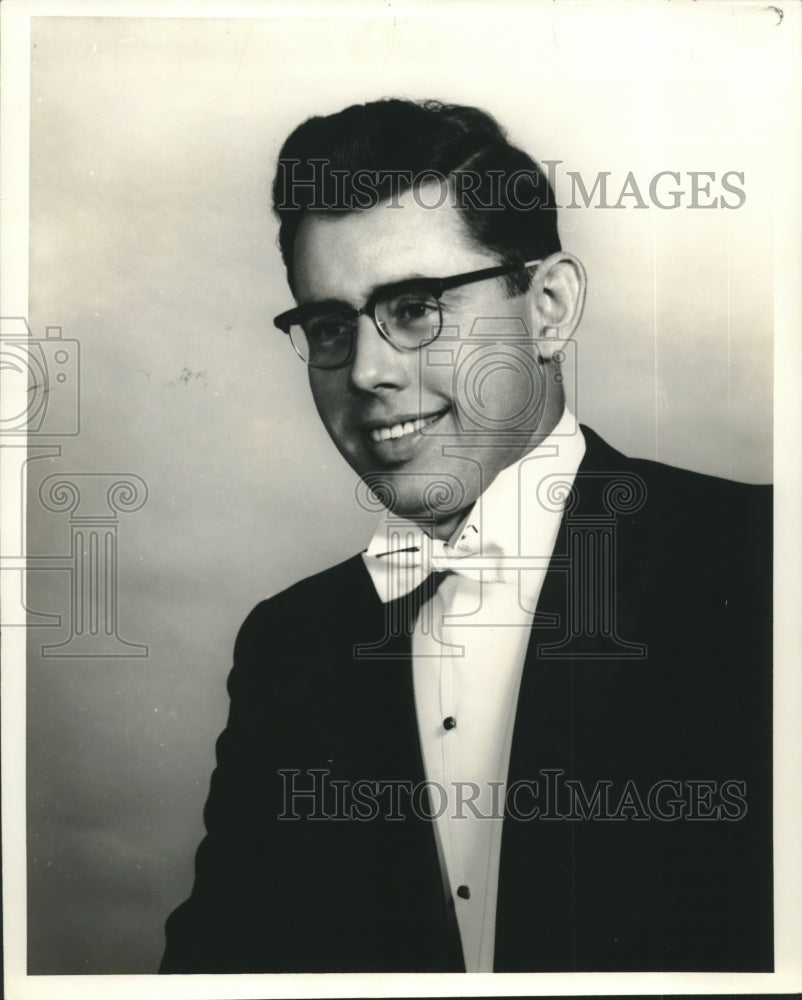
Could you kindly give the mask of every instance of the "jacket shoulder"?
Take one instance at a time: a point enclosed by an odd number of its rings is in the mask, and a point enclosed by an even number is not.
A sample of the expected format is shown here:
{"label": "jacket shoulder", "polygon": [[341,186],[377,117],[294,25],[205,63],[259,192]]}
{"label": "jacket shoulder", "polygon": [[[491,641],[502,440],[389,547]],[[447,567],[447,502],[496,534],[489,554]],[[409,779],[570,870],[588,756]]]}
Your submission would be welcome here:
{"label": "jacket shoulder", "polygon": [[235,645],[235,658],[251,644],[260,642],[266,632],[271,632],[274,641],[277,634],[307,636],[315,630],[324,632],[333,628],[351,611],[378,599],[361,555],[357,554],[336,565],[302,579],[279,592],[259,602],[248,615],[240,628]]}
{"label": "jacket shoulder", "polygon": [[640,553],[641,561],[652,560],[654,573],[692,573],[692,566],[703,573],[721,576],[746,574],[764,581],[769,589],[771,581],[773,519],[773,488],[769,485],[747,484],[672,466],[648,459],[627,457],[611,447],[589,428],[582,427],[587,449],[578,474],[578,493],[583,493],[582,474],[589,474],[589,482],[599,481],[604,485],[592,487],[595,492],[608,488],[608,498],[619,488],[622,499],[615,514],[621,543]]}
{"label": "jacket shoulder", "polygon": [[770,485],[745,483],[677,467],[649,459],[629,457],[614,449],[589,427],[581,426],[587,445],[586,455],[580,468],[580,475],[584,472],[606,473],[612,480],[618,474],[636,475],[645,491],[643,507],[661,515],[680,517],[687,513],[696,517],[719,514],[747,516],[750,511],[764,515],[770,514],[774,489]]}

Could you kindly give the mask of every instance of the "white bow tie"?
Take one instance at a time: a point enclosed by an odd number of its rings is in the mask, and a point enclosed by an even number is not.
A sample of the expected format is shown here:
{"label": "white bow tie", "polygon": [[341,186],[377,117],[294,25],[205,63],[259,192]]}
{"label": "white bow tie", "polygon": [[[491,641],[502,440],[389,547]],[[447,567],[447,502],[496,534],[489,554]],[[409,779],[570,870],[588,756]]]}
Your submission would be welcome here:
{"label": "white bow tie", "polygon": [[383,580],[385,599],[398,598],[410,592],[433,572],[452,572],[472,580],[487,583],[502,583],[508,581],[503,568],[504,551],[497,543],[487,542],[479,551],[479,537],[475,528],[469,526],[454,546],[421,533],[417,539],[394,538],[397,547],[366,553],[364,557],[375,580],[379,577]]}

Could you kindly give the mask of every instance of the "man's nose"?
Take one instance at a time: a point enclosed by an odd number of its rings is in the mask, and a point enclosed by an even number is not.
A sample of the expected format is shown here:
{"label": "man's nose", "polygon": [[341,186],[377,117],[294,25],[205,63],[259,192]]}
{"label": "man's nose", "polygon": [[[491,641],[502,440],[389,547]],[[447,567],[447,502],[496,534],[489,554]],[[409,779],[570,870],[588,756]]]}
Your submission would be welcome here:
{"label": "man's nose", "polygon": [[350,380],[357,389],[368,392],[381,388],[399,388],[409,383],[412,368],[416,365],[416,352],[404,352],[399,350],[382,335],[372,317],[360,315],[354,335],[354,354],[350,368]]}

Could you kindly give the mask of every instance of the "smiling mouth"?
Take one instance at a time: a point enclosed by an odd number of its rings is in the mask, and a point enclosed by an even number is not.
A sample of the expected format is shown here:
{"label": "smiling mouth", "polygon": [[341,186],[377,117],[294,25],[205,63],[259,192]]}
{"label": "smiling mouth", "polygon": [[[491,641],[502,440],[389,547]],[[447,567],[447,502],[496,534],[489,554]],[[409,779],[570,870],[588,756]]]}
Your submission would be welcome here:
{"label": "smiling mouth", "polygon": [[445,410],[439,413],[409,421],[400,422],[390,425],[375,427],[369,431],[369,437],[372,442],[377,443],[405,438],[414,434],[433,424],[444,416],[447,411]]}

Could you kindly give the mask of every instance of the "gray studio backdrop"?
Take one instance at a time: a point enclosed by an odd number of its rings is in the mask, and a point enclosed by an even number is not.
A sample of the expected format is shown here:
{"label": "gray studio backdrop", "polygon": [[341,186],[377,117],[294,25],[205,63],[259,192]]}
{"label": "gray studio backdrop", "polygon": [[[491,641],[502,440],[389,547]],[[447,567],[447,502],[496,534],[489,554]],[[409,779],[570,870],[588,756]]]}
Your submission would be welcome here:
{"label": "gray studio backdrop", "polygon": [[[324,436],[309,398],[305,370],[270,321],[289,304],[268,199],[272,168],[283,136],[304,117],[380,96],[436,97],[486,107],[539,159],[556,160],[558,198],[570,202],[572,170],[590,187],[601,170],[608,172],[608,199],[615,204],[630,170],[647,205],[630,194],[617,209],[579,208],[562,213],[562,241],[586,263],[591,288],[578,342],[578,386],[570,389],[580,417],[623,451],[753,483],[771,480],[773,294],[771,149],[760,72],[742,70],[768,63],[771,23],[701,14],[662,4],[626,23],[609,4],[603,13],[545,5],[512,16],[452,18],[444,9],[430,19],[286,20],[35,18],[32,33],[30,206],[30,327],[48,360],[52,399],[28,462],[28,546],[41,559],[27,581],[30,611],[55,617],[31,627],[28,684],[29,969],[31,973],[148,973],[158,967],[164,918],[189,892],[216,737],[227,718],[226,680],[237,626],[256,601],[364,547],[373,522],[354,502],[355,479]],[[648,197],[649,180],[664,170],[679,172],[658,190],[683,192],[677,210],[660,209]],[[74,635],[82,585],[100,621],[98,635],[84,641]],[[732,207],[691,208],[691,171],[712,173],[696,196],[700,206],[724,195]],[[720,180],[728,170],[743,174],[744,200],[725,192]]]}

